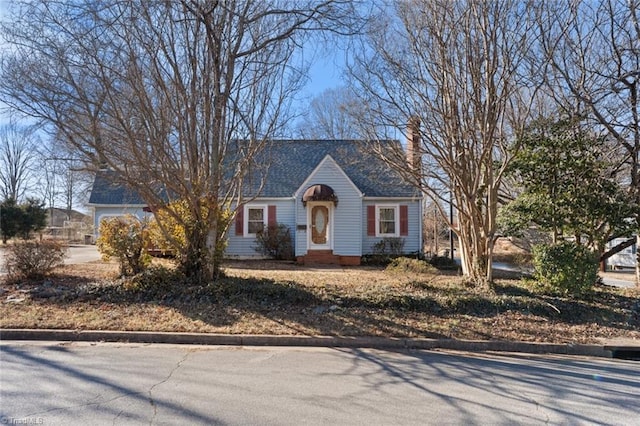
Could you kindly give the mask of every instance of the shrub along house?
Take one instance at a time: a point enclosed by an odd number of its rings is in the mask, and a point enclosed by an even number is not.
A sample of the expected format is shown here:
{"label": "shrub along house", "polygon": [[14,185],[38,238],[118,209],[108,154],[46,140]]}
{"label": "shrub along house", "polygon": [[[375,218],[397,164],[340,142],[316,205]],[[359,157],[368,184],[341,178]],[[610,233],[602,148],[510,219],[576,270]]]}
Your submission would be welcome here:
{"label": "shrub along house", "polygon": [[[301,263],[321,263],[351,265],[359,264],[363,255],[372,254],[384,243],[392,243],[404,253],[420,252],[422,245],[422,199],[420,191],[402,179],[400,175],[357,142],[338,140],[293,140],[289,141],[276,141],[256,160],[256,164],[269,164],[255,173],[255,185],[247,184],[244,192],[246,203],[238,210],[228,233],[227,257],[241,259],[254,258],[262,256],[257,250],[256,234],[268,225],[283,224],[289,229],[296,259]],[[90,201],[95,213],[96,230],[101,218],[109,215],[131,213],[141,216],[145,214],[144,204],[132,194],[105,182],[97,175]]]}

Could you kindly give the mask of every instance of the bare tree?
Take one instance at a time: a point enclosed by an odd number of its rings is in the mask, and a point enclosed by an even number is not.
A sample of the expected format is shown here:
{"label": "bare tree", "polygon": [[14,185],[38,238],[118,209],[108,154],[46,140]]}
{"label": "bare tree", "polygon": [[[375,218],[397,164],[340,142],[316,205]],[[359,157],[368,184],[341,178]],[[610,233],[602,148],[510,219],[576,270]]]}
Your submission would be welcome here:
{"label": "bare tree", "polygon": [[[286,122],[289,96],[299,88],[303,67],[294,61],[294,53],[311,31],[325,29],[345,16],[350,3],[335,0],[211,1],[189,0],[152,2],[137,0],[117,2],[51,0],[21,3],[4,34],[13,47],[2,62],[0,91],[6,103],[16,110],[49,124],[94,168],[109,166],[121,180],[140,194],[151,207],[164,210],[184,227],[188,243],[181,256],[182,269],[197,282],[207,281],[217,276],[220,264],[219,241],[224,239],[229,221],[227,209],[243,204],[243,187],[248,171],[256,169],[253,159],[273,134],[277,134]],[[180,200],[188,206],[189,219],[172,207],[171,200]]]}
{"label": "bare tree", "polygon": [[[93,173],[85,167],[82,159],[76,157],[74,152],[70,148],[58,135],[54,135],[48,142],[40,144],[37,150],[38,161],[42,164],[36,174],[37,178],[36,192],[44,199],[49,209],[51,221],[54,216],[53,212],[56,207],[66,209],[66,220],[71,220],[74,207],[87,203],[93,177]],[[59,226],[51,222],[49,226]]]}
{"label": "bare tree", "polygon": [[23,197],[29,188],[29,183],[34,174],[34,168],[35,152],[37,141],[32,129],[19,127],[15,124],[10,124],[0,127],[0,195],[3,200],[12,199],[19,202]]}
{"label": "bare tree", "polygon": [[319,94],[311,100],[308,108],[305,112],[302,119],[297,126],[297,132],[301,139],[332,139],[336,140],[347,139],[357,139],[361,138],[353,112],[357,111],[356,98],[347,87],[339,87],[327,89]]}
{"label": "bare tree", "polygon": [[[587,118],[608,135],[607,140],[615,143],[609,150],[611,162],[617,163],[617,174],[625,173],[621,180],[626,185],[634,202],[640,205],[640,3],[636,0],[608,0],[596,3],[588,1],[547,2],[539,9],[538,20],[540,27],[541,45],[549,61],[549,71],[546,75],[550,90],[559,106],[567,112]],[[640,283],[640,263],[636,270],[637,279]],[[640,217],[636,219],[640,230]]]}
{"label": "bare tree", "polygon": [[458,238],[463,274],[473,282],[482,285],[492,282],[491,264],[496,233],[496,216],[498,205],[498,194],[506,167],[510,161],[509,146],[524,123],[536,90],[525,77],[531,70],[525,67],[532,38],[535,34],[529,8],[522,2],[423,0],[393,2],[390,8],[383,4],[378,15],[371,22],[368,34],[350,67],[350,73],[355,82],[355,89],[369,113],[361,121],[368,123],[373,136],[383,127],[391,128],[392,136],[403,130],[410,121],[412,130],[411,140],[419,143],[410,147],[413,155],[422,155],[422,165],[414,159],[408,168],[403,151],[391,156],[382,150],[381,154],[400,171],[414,173],[409,177],[440,205],[442,217],[449,221],[445,207],[451,194],[458,220],[449,225]]}

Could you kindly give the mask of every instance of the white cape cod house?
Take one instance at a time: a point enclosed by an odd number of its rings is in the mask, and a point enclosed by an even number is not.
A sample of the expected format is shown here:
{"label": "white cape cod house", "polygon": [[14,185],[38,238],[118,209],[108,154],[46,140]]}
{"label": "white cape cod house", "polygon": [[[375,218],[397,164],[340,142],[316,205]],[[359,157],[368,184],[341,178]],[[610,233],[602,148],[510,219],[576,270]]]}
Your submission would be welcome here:
{"label": "white cape cod house", "polygon": [[[263,158],[269,162],[265,181],[260,190],[247,185],[245,195],[249,201],[239,209],[228,233],[227,257],[243,259],[261,257],[256,250],[256,232],[271,224],[284,224],[289,228],[293,241],[295,255],[299,263],[332,263],[344,265],[359,265],[363,255],[372,254],[377,243],[386,238],[402,241],[403,253],[414,253],[422,250],[422,197],[419,190],[405,181],[400,175],[356,141],[332,140],[292,140],[288,141],[274,141]],[[96,177],[89,204],[94,210],[96,230],[101,219],[106,216],[132,213],[141,217],[147,214],[146,204],[133,193],[108,182],[108,172],[101,172]]]}

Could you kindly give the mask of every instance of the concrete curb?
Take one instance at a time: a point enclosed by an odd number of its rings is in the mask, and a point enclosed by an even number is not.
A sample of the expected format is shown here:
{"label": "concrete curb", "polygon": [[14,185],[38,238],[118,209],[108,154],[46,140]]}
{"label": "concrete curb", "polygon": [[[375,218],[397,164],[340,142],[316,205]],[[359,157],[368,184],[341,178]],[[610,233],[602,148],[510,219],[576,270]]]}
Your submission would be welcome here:
{"label": "concrete curb", "polygon": [[496,351],[501,352],[519,352],[523,353],[577,355],[612,358],[620,351],[627,353],[640,353],[640,342],[636,345],[559,344],[504,341],[484,341],[441,339],[410,338],[358,337],[265,335],[231,335],[200,333],[188,333],[123,331],[73,330],[17,329],[0,329],[0,341],[23,341],[27,340],[46,341],[118,342],[141,343],[216,345],[249,346],[284,346],[317,347],[373,348],[386,349],[443,349],[473,352]]}

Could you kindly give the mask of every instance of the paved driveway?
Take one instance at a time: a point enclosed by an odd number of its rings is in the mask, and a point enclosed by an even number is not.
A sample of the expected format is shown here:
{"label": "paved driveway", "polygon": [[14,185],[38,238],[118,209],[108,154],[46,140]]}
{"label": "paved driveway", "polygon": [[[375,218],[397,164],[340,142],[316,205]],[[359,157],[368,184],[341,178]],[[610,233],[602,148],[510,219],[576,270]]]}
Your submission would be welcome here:
{"label": "paved driveway", "polygon": [[[625,271],[613,271],[602,273],[600,273],[604,284],[609,286],[625,288],[631,288],[635,287],[635,278],[633,270],[627,270]],[[510,264],[499,262],[494,262],[493,265],[494,269],[500,270],[522,272],[531,272],[531,270],[527,270]]]}
{"label": "paved driveway", "polygon": [[[101,256],[95,245],[72,245],[68,247],[67,255],[64,260],[64,264],[80,264],[100,260]],[[4,258],[6,248],[0,245],[0,275],[6,274]]]}
{"label": "paved driveway", "polygon": [[65,259],[65,264],[78,264],[90,262],[100,260],[101,256],[97,249],[96,245],[71,245],[68,249],[67,256]]}
{"label": "paved driveway", "polygon": [[621,271],[610,271],[599,274],[603,279],[603,283],[607,285],[618,287],[631,288],[635,287],[635,270],[625,270]]}

